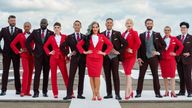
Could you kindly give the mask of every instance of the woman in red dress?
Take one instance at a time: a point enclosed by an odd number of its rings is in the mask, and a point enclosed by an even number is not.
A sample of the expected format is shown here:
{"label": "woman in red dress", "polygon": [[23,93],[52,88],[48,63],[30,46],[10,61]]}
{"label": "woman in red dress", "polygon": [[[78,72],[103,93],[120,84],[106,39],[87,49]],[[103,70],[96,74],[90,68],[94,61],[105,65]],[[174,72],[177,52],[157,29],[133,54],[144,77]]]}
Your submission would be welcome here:
{"label": "woman in red dress", "polygon": [[[91,27],[90,29],[91,31],[89,35],[85,39],[80,41],[77,45],[77,47],[80,53],[82,53],[86,54],[86,65],[88,69],[88,74],[90,78],[90,82],[93,94],[93,96],[92,100],[96,101],[96,97],[98,100],[102,100],[99,89],[100,89],[100,77],[102,68],[103,60],[103,56],[110,53],[110,52],[113,47],[112,43],[102,34],[100,34],[99,29],[99,23],[95,22],[94,22],[89,26]],[[107,45],[107,49],[103,53],[102,50],[103,44],[105,44]],[[87,48],[87,50],[83,49],[83,47],[84,43]]]}
{"label": "woman in red dress", "polygon": [[[61,24],[57,22],[54,25],[54,29],[55,35],[49,37],[45,44],[44,43],[44,47],[43,47],[47,55],[50,55],[50,63],[51,75],[52,89],[54,97],[54,98],[58,98],[58,94],[57,79],[57,66],[58,66],[61,72],[64,82],[64,83],[67,89],[68,83],[68,75],[66,65],[66,58],[67,58],[65,54],[60,50],[60,44],[64,42],[66,38],[66,35],[64,35],[60,33],[61,29]],[[53,47],[52,48],[52,51],[49,50],[49,46]],[[67,47],[66,49],[68,49]]]}
{"label": "woman in red dress", "polygon": [[[162,72],[162,76],[164,80],[165,91],[165,95],[163,96],[169,96],[168,83],[168,79],[166,78],[171,78],[171,97],[177,97],[175,93],[175,79],[176,65],[175,56],[177,56],[182,52],[183,48],[183,46],[181,42],[175,37],[171,36],[171,28],[168,26],[167,25],[164,29],[164,31],[165,35],[164,40],[167,46],[166,45],[166,49],[162,54],[162,58],[160,62],[161,72]],[[175,52],[176,47],[177,49]]]}
{"label": "woman in red dress", "polygon": [[[22,88],[20,96],[22,97],[26,95],[29,96],[31,96],[30,92],[30,88],[32,80],[32,77],[34,65],[34,57],[30,54],[26,48],[26,40],[27,38],[30,34],[31,25],[30,22],[25,22],[24,24],[24,28],[25,32],[23,33],[18,34],[15,39],[11,42],[10,46],[12,49],[16,54],[20,54],[21,59],[22,63],[23,70],[22,83]],[[31,45],[32,49],[34,47],[34,43],[32,41]],[[18,49],[17,46],[19,44],[21,45],[21,49]]]}
{"label": "woman in red dress", "polygon": [[126,49],[123,53],[123,58],[122,63],[125,73],[126,77],[126,81],[125,98],[126,100],[131,99],[129,98],[133,97],[132,81],[131,76],[131,71],[136,61],[136,57],[137,51],[140,46],[141,42],[138,35],[137,31],[133,30],[133,21],[131,19],[127,19],[126,22],[125,27],[126,25],[127,30],[122,34],[123,38],[127,40],[128,44],[127,48]]}

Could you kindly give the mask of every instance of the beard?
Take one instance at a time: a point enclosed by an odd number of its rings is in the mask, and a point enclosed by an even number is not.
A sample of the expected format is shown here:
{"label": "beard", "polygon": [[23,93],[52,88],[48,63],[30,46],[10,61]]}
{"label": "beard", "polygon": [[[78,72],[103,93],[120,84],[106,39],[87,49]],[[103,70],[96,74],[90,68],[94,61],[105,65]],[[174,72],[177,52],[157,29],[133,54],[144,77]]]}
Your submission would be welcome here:
{"label": "beard", "polygon": [[147,29],[148,30],[152,30],[153,27],[152,26],[148,26]]}

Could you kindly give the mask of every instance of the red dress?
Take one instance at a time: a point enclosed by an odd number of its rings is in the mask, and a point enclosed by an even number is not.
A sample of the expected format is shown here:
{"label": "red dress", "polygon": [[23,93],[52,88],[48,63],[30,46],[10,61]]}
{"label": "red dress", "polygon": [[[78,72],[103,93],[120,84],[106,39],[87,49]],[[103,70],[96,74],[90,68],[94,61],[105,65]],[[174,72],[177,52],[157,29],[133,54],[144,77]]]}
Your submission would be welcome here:
{"label": "red dress", "polygon": [[[47,55],[49,55],[50,52],[49,47],[50,46],[53,48],[51,49],[55,51],[55,53],[56,54],[52,55],[51,54],[50,61],[51,77],[52,89],[54,96],[57,95],[58,95],[57,77],[57,66],[58,66],[61,72],[64,82],[64,83],[67,89],[68,83],[68,76],[66,64],[66,58],[65,60],[66,56],[65,57],[64,53],[62,53],[60,49],[60,45],[58,46],[56,41],[55,36],[50,36],[44,45],[44,47],[43,47]],[[66,35],[61,35],[61,37],[60,44],[64,42],[66,38]],[[66,49],[68,50],[67,46]]]}
{"label": "red dress", "polygon": [[[90,38],[90,42],[88,50],[92,50],[93,53],[87,55],[86,58],[86,65],[88,69],[88,75],[91,77],[100,77],[102,68],[103,60],[103,55],[98,54],[98,51],[102,51],[103,44],[105,43],[107,45],[107,49],[105,51],[106,55],[107,53],[108,55],[113,47],[112,43],[102,34],[98,34],[97,37],[98,35],[98,42],[96,46],[97,47],[94,47],[92,38]],[[85,43],[84,40],[80,40],[82,41],[79,41],[77,45],[77,48],[81,54],[82,53],[85,51],[82,47],[84,44]]]}
{"label": "red dress", "polygon": [[[160,61],[160,65],[163,79],[164,78],[169,78],[167,77],[173,78],[175,77],[176,65],[175,56],[171,56],[170,53],[173,52],[174,52],[176,53],[176,57],[177,56],[180,55],[181,51],[182,53],[183,47],[183,46],[181,42],[175,37],[170,36],[170,42],[168,48],[164,51],[162,53],[162,59]],[[176,51],[176,52],[175,51],[176,46],[177,47],[179,48]]]}
{"label": "red dress", "polygon": [[[128,46],[127,47],[123,53],[123,57],[122,64],[126,75],[130,75],[131,73],[131,71],[136,61],[137,50],[138,50],[141,44],[141,43],[140,39],[136,30],[135,32],[132,28],[129,32],[128,37],[127,35],[126,39],[128,43]],[[129,47],[130,48],[133,50],[133,53],[130,53],[127,51]],[[126,31],[121,35],[125,38],[126,33],[128,32]]]}
{"label": "red dress", "polygon": [[[34,65],[34,57],[27,51],[26,44],[26,39],[25,34],[27,33],[21,33],[17,35],[15,39],[11,42],[10,46],[15,53],[18,54],[19,54],[19,50],[21,50],[17,48],[17,44],[20,44],[21,46],[21,48],[24,52],[20,54],[21,59],[22,63],[23,70],[22,83],[22,88],[21,93],[25,93],[23,94],[28,95],[30,94],[30,89],[32,78],[33,71]],[[33,42],[30,44],[32,48],[34,47],[34,43]]]}

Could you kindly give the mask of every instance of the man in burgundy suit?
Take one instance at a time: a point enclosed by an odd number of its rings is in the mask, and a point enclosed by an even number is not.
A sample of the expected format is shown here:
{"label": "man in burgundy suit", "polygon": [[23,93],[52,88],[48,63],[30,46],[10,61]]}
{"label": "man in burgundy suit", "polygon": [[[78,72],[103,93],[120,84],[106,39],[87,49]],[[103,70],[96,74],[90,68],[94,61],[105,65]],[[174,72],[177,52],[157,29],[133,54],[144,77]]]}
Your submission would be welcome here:
{"label": "man in burgundy suit", "polygon": [[80,40],[85,38],[85,35],[81,33],[80,32],[81,26],[81,22],[78,20],[77,20],[73,23],[73,27],[75,31],[75,32],[68,36],[65,42],[61,44],[61,49],[66,55],[68,52],[68,50],[64,47],[69,46],[71,50],[71,54],[70,52],[69,57],[71,57],[70,67],[69,72],[69,80],[67,90],[67,96],[63,98],[64,100],[71,99],[74,97],[73,94],[73,88],[74,80],[77,69],[77,67],[79,71],[78,74],[79,78],[78,89],[78,93],[77,98],[81,99],[85,99],[84,95],[83,97],[84,80],[85,72],[85,68],[86,56],[84,54],[80,54],[76,47],[77,44]]}
{"label": "man in burgundy suit", "polygon": [[191,77],[192,63],[192,37],[189,33],[188,35],[189,24],[186,22],[181,22],[180,24],[181,32],[182,34],[176,37],[183,43],[184,47],[184,48],[182,52],[179,57],[178,55],[176,58],[177,64],[177,68],[180,80],[180,90],[178,94],[176,95],[179,96],[184,96],[185,94],[186,88],[187,90],[188,96],[186,97],[192,97],[192,81]]}
{"label": "man in burgundy suit", "polygon": [[[13,41],[16,36],[20,33],[22,33],[22,29],[16,27],[16,17],[14,15],[10,15],[8,18],[8,19],[9,26],[2,29],[0,33],[0,39],[1,41],[3,37],[4,42],[4,46],[3,50],[0,48],[2,50],[3,58],[3,67],[2,82],[2,86],[0,96],[2,96],[6,95],[7,86],[8,80],[9,71],[11,60],[13,64],[14,74],[15,86],[16,90],[16,94],[19,95],[21,90],[20,74],[19,70],[20,66],[20,58],[19,54],[15,54],[11,48],[10,47],[11,42]],[[18,43],[17,47],[20,48],[20,46]]]}
{"label": "man in burgundy suit", "polygon": [[[33,31],[27,39],[26,42],[26,46],[29,52],[34,55],[35,63],[35,69],[34,84],[33,88],[34,92],[33,98],[39,97],[39,87],[41,71],[43,70],[43,91],[42,89],[43,95],[44,97],[48,97],[47,92],[48,92],[47,88],[48,90],[49,73],[50,66],[49,65],[49,57],[45,52],[43,49],[43,46],[44,44],[50,36],[54,34],[55,33],[47,29],[48,23],[47,19],[42,19],[40,23],[40,28]],[[30,44],[33,41],[35,45],[35,47],[33,50]]]}
{"label": "man in burgundy suit", "polygon": [[[113,20],[112,18],[108,18],[107,20],[106,18],[106,25],[107,31],[106,29],[103,33],[112,43],[114,48],[112,50],[109,55],[105,56],[104,58],[103,65],[105,76],[106,82],[106,86],[107,96],[103,97],[106,99],[113,98],[112,92],[112,88],[111,75],[113,76],[113,80],[115,92],[116,97],[114,97],[118,100],[121,100],[120,93],[120,86],[119,73],[118,68],[119,70],[119,61],[122,59],[120,54],[123,52],[128,44],[126,40],[125,39],[121,37],[121,33],[112,29],[113,25]],[[107,46],[105,44],[103,47],[103,51],[105,51]]]}
{"label": "man in burgundy suit", "polygon": [[141,93],[142,93],[144,77],[149,64],[152,73],[153,79],[153,85],[155,93],[155,96],[158,98],[162,98],[162,96],[160,93],[160,88],[158,72],[158,67],[159,61],[161,58],[161,54],[164,49],[165,51],[166,45],[166,44],[159,33],[152,31],[153,25],[153,20],[151,19],[146,19],[145,24],[147,31],[143,33],[140,34],[141,45],[138,51],[138,62],[140,66],[139,69],[139,75],[137,87],[136,93],[137,92],[136,96],[135,96],[136,98],[141,97]]}

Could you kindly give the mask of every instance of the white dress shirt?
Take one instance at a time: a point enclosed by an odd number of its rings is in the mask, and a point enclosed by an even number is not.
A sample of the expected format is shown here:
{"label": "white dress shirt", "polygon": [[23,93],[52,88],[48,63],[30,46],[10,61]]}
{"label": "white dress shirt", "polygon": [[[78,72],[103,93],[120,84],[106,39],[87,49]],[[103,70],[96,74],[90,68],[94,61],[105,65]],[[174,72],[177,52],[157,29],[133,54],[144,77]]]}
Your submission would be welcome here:
{"label": "white dress shirt", "polygon": [[108,34],[109,31],[109,36],[110,38],[112,34],[112,30],[106,30],[106,37]]}
{"label": "white dress shirt", "polygon": [[129,32],[126,32],[125,37],[124,35],[124,39],[128,39],[127,38],[129,34]]}
{"label": "white dress shirt", "polygon": [[[44,31],[44,38],[46,36],[47,30],[46,28]],[[43,31],[44,30],[41,30],[41,35]]]}
{"label": "white dress shirt", "polygon": [[166,44],[166,50],[167,50],[170,44],[170,38],[168,37],[167,39],[167,36],[164,40]]}
{"label": "white dress shirt", "polygon": [[61,35],[55,35],[55,39],[58,46],[60,46],[61,39]]}
{"label": "white dress shirt", "polygon": [[[9,26],[9,31],[11,34],[11,26]],[[15,31],[15,25],[13,28],[13,34]]]}
{"label": "white dress shirt", "polygon": [[25,38],[27,39],[28,38],[30,34],[29,33],[25,33]]}
{"label": "white dress shirt", "polygon": [[96,35],[92,35],[92,41],[95,48],[98,42],[98,36]]}

